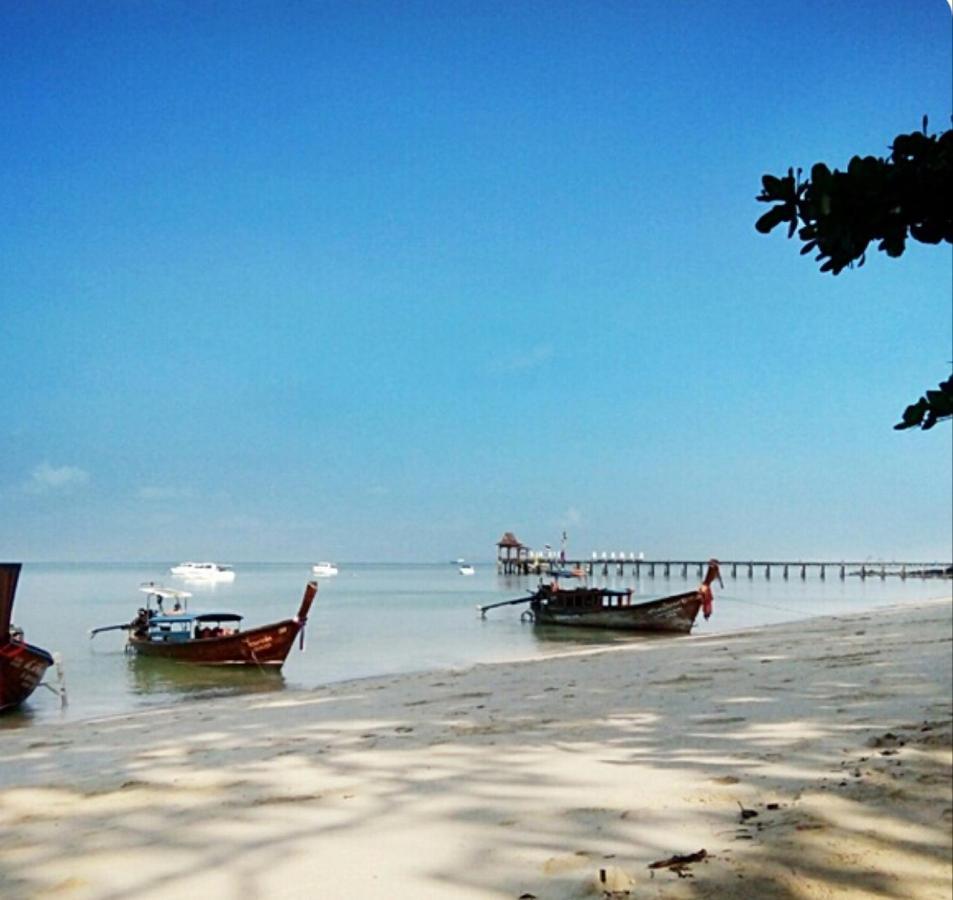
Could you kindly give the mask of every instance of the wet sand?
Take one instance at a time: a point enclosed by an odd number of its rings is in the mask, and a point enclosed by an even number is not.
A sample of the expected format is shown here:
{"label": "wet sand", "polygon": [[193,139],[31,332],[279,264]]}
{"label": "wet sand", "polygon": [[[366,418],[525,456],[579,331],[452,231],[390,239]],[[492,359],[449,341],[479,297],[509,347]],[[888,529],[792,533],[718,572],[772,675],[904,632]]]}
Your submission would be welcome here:
{"label": "wet sand", "polygon": [[[350,682],[319,689],[191,703],[126,716],[7,732],[0,735],[0,896],[7,898],[512,898],[631,897],[949,898],[953,889],[953,726],[951,722],[951,600],[945,600],[709,637],[650,642],[547,659]],[[699,861],[648,868],[650,864],[705,850]]]}

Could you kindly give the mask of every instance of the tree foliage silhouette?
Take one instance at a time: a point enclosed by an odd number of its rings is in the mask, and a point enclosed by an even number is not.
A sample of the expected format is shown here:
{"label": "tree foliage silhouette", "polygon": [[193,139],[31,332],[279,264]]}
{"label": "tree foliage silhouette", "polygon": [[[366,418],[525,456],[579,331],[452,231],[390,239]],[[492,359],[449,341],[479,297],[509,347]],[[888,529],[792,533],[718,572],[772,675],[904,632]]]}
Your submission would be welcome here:
{"label": "tree foliage silhouette", "polygon": [[[796,234],[802,244],[801,255],[814,252],[821,271],[836,275],[848,267],[863,265],[871,242],[891,257],[900,257],[906,249],[908,237],[925,244],[953,243],[953,130],[929,136],[925,117],[922,131],[895,136],[888,158],[853,156],[845,171],[833,170],[823,163],[813,164],[809,180],[801,180],[802,170],[789,169],[785,177],[764,174],[758,201],[775,204],[757,220],[755,228],[764,235],[786,222],[789,239]],[[953,376],[907,407],[896,429],[918,427],[929,429],[939,421],[953,417]]]}

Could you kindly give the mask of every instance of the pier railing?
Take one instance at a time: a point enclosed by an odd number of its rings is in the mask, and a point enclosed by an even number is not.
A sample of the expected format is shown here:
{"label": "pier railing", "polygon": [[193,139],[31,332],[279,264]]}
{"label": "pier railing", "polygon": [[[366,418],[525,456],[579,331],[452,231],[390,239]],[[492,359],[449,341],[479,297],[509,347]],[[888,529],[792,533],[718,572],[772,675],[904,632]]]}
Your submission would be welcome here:
{"label": "pier railing", "polygon": [[[753,578],[757,572],[769,580],[775,571],[785,580],[792,576],[807,579],[809,571],[824,580],[830,570],[842,579],[852,575],[864,579],[872,577],[927,578],[953,578],[953,564],[947,562],[875,561],[835,561],[721,560],[720,566],[723,577],[742,577]],[[580,571],[586,574],[619,575],[631,574],[638,578],[643,576],[668,578],[681,576],[686,579],[691,575],[702,578],[708,560],[651,560],[627,558],[555,559],[530,558],[498,560],[498,570],[504,574],[552,574],[563,570]]]}

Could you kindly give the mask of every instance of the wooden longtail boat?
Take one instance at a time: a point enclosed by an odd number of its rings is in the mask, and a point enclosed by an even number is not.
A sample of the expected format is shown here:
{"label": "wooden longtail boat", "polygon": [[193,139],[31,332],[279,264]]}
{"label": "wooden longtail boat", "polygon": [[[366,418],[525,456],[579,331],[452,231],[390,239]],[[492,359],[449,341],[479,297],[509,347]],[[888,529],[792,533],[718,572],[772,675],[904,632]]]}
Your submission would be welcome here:
{"label": "wooden longtail boat", "polygon": [[581,627],[619,629],[649,632],[690,633],[699,612],[703,610],[707,621],[711,613],[712,603],[711,583],[717,578],[721,582],[717,560],[710,560],[704,580],[696,590],[653,600],[634,602],[631,590],[622,591],[591,587],[561,589],[557,581],[541,585],[528,597],[479,607],[482,614],[493,607],[529,603],[529,609],[524,613],[539,625],[565,625]]}
{"label": "wooden longtail boat", "polygon": [[13,602],[21,567],[20,563],[0,563],[0,712],[18,706],[29,697],[40,683],[48,668],[54,663],[54,658],[47,651],[25,642],[21,631],[12,627],[11,623]]}
{"label": "wooden longtail boat", "polygon": [[[242,616],[228,612],[189,613],[180,602],[192,595],[146,584],[140,589],[147,593],[147,604],[131,623],[92,629],[90,636],[108,630],[125,630],[129,631],[128,648],[139,655],[202,665],[242,665],[281,668],[299,633],[303,641],[303,630],[318,587],[314,580],[307,584],[297,615],[293,618],[245,630],[241,629]],[[171,612],[163,610],[163,600],[173,599],[176,603]]]}

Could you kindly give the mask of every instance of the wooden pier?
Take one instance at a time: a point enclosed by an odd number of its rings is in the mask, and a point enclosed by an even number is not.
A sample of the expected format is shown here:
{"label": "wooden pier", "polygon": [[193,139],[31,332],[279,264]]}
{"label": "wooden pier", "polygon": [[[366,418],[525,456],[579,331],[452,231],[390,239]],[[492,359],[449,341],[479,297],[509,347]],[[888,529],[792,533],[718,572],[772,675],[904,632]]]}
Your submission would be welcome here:
{"label": "wooden pier", "polygon": [[[786,580],[793,576],[806,580],[809,572],[825,580],[829,571],[835,572],[840,579],[853,575],[864,579],[873,577],[928,578],[953,578],[953,567],[950,563],[817,561],[730,560],[719,562],[723,577],[742,577],[753,578],[757,572],[770,580],[774,572]],[[624,576],[627,572],[637,578],[643,577],[702,577],[707,560],[670,560],[592,559],[582,560],[536,559],[529,557],[518,560],[498,562],[498,571],[504,574],[547,574],[561,570],[580,571],[590,576],[595,574]]]}
{"label": "wooden pier", "polygon": [[[630,553],[593,553],[589,559],[574,559],[555,554],[550,550],[544,553],[532,550],[522,543],[510,532],[506,532],[497,545],[497,569],[502,574],[523,575],[546,574],[566,570],[580,572],[586,575],[623,576],[628,573],[638,578],[702,577],[707,560],[647,560]],[[754,577],[756,572],[771,580],[773,571],[786,580],[793,576],[806,580],[810,572],[825,580],[830,570],[841,579],[851,576],[862,578],[953,578],[953,565],[949,562],[875,561],[791,561],[763,560],[719,560],[723,577]]]}

